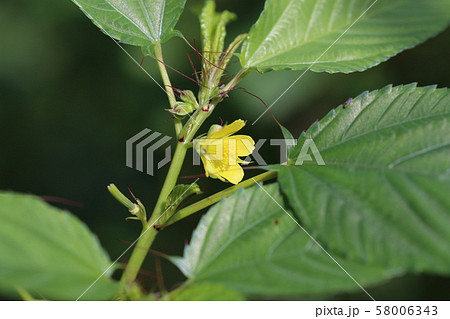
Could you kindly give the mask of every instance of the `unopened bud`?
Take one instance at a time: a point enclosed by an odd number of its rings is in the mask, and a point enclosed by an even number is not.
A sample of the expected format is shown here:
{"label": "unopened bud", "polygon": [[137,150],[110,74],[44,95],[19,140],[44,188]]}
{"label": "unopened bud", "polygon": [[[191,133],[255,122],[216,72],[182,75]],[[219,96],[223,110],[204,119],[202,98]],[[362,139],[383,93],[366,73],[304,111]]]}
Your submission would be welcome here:
{"label": "unopened bud", "polygon": [[182,102],[178,102],[172,109],[165,109],[169,112],[178,118],[183,118],[187,115],[193,112],[196,108],[196,106],[189,103]]}
{"label": "unopened bud", "polygon": [[189,90],[185,90],[180,92],[180,98],[183,102],[188,103],[193,105],[197,105],[198,108],[198,104],[195,96],[193,92]]}

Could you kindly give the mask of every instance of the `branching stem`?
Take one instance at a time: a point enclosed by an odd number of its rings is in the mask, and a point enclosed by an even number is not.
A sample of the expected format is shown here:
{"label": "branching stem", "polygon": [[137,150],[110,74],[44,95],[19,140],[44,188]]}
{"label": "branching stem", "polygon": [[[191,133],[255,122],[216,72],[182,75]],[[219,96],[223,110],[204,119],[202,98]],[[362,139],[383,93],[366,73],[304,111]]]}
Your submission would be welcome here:
{"label": "branching stem", "polygon": [[[131,286],[136,277],[149,250],[158,232],[154,226],[157,224],[165,224],[172,216],[166,213],[166,200],[176,184],[181,169],[186,155],[187,150],[191,147],[191,143],[198,130],[214,109],[214,107],[204,109],[201,105],[190,118],[187,123],[183,126],[181,120],[175,119],[175,128],[178,140],[176,149],[168,172],[152,214],[150,218],[141,233],[141,236],[135,246],[126,268],[122,275],[121,282],[124,286],[120,296],[126,295],[126,291],[127,287]],[[238,188],[250,186],[256,182],[251,179],[229,188],[202,201],[189,207],[185,208],[184,215],[193,213],[216,202],[222,198],[230,194]],[[170,105],[174,107],[176,103],[174,92],[164,63],[162,51],[160,43],[155,44],[155,55],[164,84]],[[226,85],[224,90],[229,90],[233,87],[250,72],[249,68],[241,71]],[[257,181],[268,179],[275,172],[267,172],[254,178]],[[212,90],[208,87],[204,96],[207,102],[212,98]],[[215,105],[223,99],[220,97],[215,100]]]}

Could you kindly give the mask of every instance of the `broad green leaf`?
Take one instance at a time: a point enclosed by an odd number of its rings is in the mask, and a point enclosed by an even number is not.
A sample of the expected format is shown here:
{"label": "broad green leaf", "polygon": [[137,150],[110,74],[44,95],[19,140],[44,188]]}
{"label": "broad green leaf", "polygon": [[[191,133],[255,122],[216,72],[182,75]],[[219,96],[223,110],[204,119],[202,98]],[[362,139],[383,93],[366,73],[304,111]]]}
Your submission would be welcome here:
{"label": "broad green leaf", "polygon": [[241,55],[241,66],[257,69],[262,72],[287,69],[304,70],[311,66],[311,71],[344,72],[362,71],[380,63],[402,51],[417,45],[445,28],[450,21],[450,0],[285,0],[267,0],[264,11],[249,33],[248,39],[244,44]]}
{"label": "broad green leaf", "polygon": [[184,286],[170,293],[170,300],[175,301],[241,301],[245,299],[241,294],[225,286],[218,284],[200,283],[196,284]]}
{"label": "broad green leaf", "polygon": [[[278,191],[278,184],[262,187],[256,186],[236,193],[212,207],[202,219],[192,237],[190,245],[185,248],[184,257],[173,257],[172,261],[180,268],[192,284],[205,283],[221,284],[248,295],[263,295],[278,296],[356,290],[357,286],[330,257],[325,254],[300,228],[278,204],[282,205],[283,201]],[[396,272],[392,270],[386,270],[343,259],[332,253],[339,263],[363,285],[374,283],[387,278]]]}
{"label": "broad green leaf", "polygon": [[[444,274],[450,274],[450,104],[450,93],[448,89],[437,89],[433,87],[418,88],[413,84],[394,87],[389,86],[377,91],[363,94],[356,98],[345,108],[339,107],[302,134],[291,156],[291,166],[280,167],[279,178],[282,189],[300,221],[319,239],[329,247],[359,260],[394,267],[400,267],[415,271],[426,271]],[[306,162],[300,166],[295,166],[296,157],[305,141],[312,138],[326,164],[322,166],[315,165],[314,161]]]}
{"label": "broad green leaf", "polygon": [[106,34],[124,43],[142,47],[144,54],[152,54],[152,48],[154,44],[159,41],[164,42],[179,34],[174,28],[183,10],[186,0],[73,0],[93,23],[97,26]]}
{"label": "broad green leaf", "polygon": [[[41,298],[57,300],[75,300],[110,266],[111,262],[96,238],[83,223],[69,213],[53,207],[33,196],[1,192],[0,198],[0,291],[4,294],[17,294],[17,288],[26,290],[37,298]],[[104,275],[80,300],[99,300],[112,298],[117,291],[118,285],[109,278],[112,270]]]}

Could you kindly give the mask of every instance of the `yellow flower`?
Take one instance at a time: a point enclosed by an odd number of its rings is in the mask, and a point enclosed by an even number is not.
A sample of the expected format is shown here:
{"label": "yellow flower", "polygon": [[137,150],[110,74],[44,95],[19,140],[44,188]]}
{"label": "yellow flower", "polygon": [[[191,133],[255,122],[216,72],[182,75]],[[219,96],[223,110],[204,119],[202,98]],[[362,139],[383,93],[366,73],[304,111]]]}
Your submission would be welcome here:
{"label": "yellow flower", "polygon": [[246,163],[239,157],[248,156],[253,152],[255,143],[251,137],[246,135],[232,135],[245,126],[244,120],[237,120],[230,124],[223,126],[217,125],[213,125],[206,136],[195,140],[194,145],[195,150],[199,153],[204,166],[205,172],[207,177],[217,178],[223,181],[227,181],[234,184],[238,183],[243,179],[244,173],[240,163]]}

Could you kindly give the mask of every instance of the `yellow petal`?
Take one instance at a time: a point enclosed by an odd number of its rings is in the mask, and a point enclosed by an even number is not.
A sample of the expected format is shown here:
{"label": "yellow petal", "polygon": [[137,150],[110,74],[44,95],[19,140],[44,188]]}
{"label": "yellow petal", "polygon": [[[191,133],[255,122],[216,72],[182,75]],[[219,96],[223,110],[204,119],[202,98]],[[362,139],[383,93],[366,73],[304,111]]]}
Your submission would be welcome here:
{"label": "yellow petal", "polygon": [[213,157],[206,154],[201,157],[204,165],[205,173],[207,177],[217,178],[223,181],[227,180],[232,183],[235,184],[239,183],[242,179],[244,175],[243,170],[238,163],[242,161],[238,157],[234,162],[233,160],[231,166],[228,160],[217,160]]}
{"label": "yellow petal", "polygon": [[240,165],[236,164],[237,165],[228,166],[228,169],[224,171],[219,172],[219,176],[222,177],[228,181],[233,184],[237,184],[243,179],[244,175],[243,169]]}
{"label": "yellow petal", "polygon": [[211,134],[207,136],[207,138],[212,139],[219,139],[230,136],[241,129],[245,126],[245,122],[243,120],[239,119],[228,125],[225,125],[222,129],[218,130]]}
{"label": "yellow petal", "polygon": [[246,156],[251,154],[255,148],[254,146],[255,144],[254,140],[249,136],[245,135],[234,135],[224,139],[225,140],[230,140],[234,139],[235,141],[236,142],[232,142],[233,147],[231,148],[235,147],[237,156]]}
{"label": "yellow petal", "polygon": [[225,181],[224,179],[220,177],[220,171],[225,169],[228,167],[225,165],[223,165],[222,161],[219,161],[214,158],[214,156],[210,156],[206,155],[201,156],[201,160],[202,160],[205,171],[205,173],[206,177],[217,178],[218,178],[223,181]]}
{"label": "yellow petal", "polygon": [[246,124],[243,120],[237,120],[232,123],[210,133],[204,138],[195,142],[195,148],[200,154],[207,177],[217,178],[223,181],[229,181],[230,183],[237,184],[243,179],[244,175],[243,168],[238,164],[245,162],[239,157],[249,155],[253,152],[255,143],[251,137],[246,135],[231,135],[238,131]]}
{"label": "yellow petal", "polygon": [[223,161],[229,157],[228,154],[228,149],[229,151],[228,143],[226,147],[225,146],[224,139],[204,139],[199,143],[201,155],[206,156],[209,161]]}
{"label": "yellow petal", "polygon": [[[223,182],[227,182],[226,181],[223,177],[222,178],[219,171],[217,171],[211,163],[212,162],[208,162],[207,164],[203,166],[205,169],[205,173],[206,177],[214,178],[218,178],[219,179]],[[205,164],[204,161],[203,163]]]}
{"label": "yellow petal", "polygon": [[205,172],[206,177],[208,177],[212,174],[210,173],[214,173],[214,167],[213,169],[212,165],[209,160],[208,160],[203,156],[201,156],[201,158]]}
{"label": "yellow petal", "polygon": [[203,145],[204,154],[209,156],[211,160],[216,160],[223,161],[225,165],[234,165],[240,162],[238,156],[245,156],[249,155],[253,152],[255,143],[251,137],[244,135],[233,135],[224,139],[212,140],[206,140],[210,143]]}

